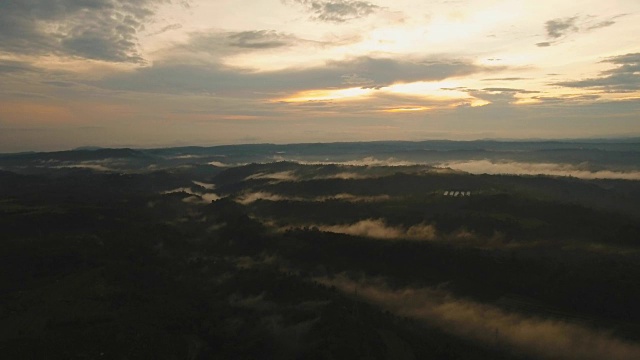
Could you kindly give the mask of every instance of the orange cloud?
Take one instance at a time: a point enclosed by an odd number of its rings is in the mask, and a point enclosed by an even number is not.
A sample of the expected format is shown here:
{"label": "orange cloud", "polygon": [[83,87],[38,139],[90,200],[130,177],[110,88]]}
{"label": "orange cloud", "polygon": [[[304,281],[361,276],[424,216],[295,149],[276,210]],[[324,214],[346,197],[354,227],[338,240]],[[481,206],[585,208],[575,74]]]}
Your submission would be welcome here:
{"label": "orange cloud", "polygon": [[408,112],[425,111],[433,109],[433,107],[417,106],[405,106],[407,107],[403,107],[389,108],[381,111],[384,111],[382,112],[399,113]]}
{"label": "orange cloud", "polygon": [[369,96],[369,95],[376,90],[367,88],[353,87],[354,88],[338,89],[323,89],[302,91],[286,98],[277,99],[276,101],[285,102],[299,102],[316,101],[339,100],[343,100],[353,98],[360,98]]}

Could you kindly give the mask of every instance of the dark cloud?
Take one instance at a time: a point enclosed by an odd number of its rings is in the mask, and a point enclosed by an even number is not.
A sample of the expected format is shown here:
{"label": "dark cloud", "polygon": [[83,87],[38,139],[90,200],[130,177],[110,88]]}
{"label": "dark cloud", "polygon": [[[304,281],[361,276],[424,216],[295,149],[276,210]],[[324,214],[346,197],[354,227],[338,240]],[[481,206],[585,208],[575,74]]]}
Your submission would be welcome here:
{"label": "dark cloud", "polygon": [[591,16],[590,18],[592,19],[587,20],[583,26],[586,30],[594,30],[611,26],[615,24],[616,24],[616,19],[627,16],[629,14],[620,14],[605,20],[598,20],[596,16]]}
{"label": "dark cloud", "polygon": [[75,84],[70,82],[62,81],[44,81],[41,83],[58,87],[70,87],[75,86]]}
{"label": "dark cloud", "polygon": [[441,90],[452,91],[468,91],[473,90],[466,87],[443,87],[445,88],[441,88]]}
{"label": "dark cloud", "polygon": [[38,93],[17,92],[10,92],[6,94],[11,98],[26,99],[44,99],[49,98],[49,96]]}
{"label": "dark cloud", "polygon": [[607,21],[603,21],[590,26],[586,29],[591,30],[607,27],[615,24],[616,22],[612,20],[605,20]]}
{"label": "dark cloud", "polygon": [[149,36],[159,35],[160,34],[170,31],[180,29],[184,26],[183,25],[178,23],[174,23],[176,24],[170,24],[165,26],[158,30],[154,32],[149,34]]}
{"label": "dark cloud", "polygon": [[484,88],[483,91],[494,92],[498,92],[517,93],[539,93],[539,91],[533,91],[521,89],[507,88]]}
{"label": "dark cloud", "polygon": [[473,73],[484,71],[489,71],[497,67],[484,67],[472,64],[471,62],[452,59],[426,59],[413,61],[385,58],[360,57],[355,59],[347,61],[335,61],[327,63],[328,69],[341,73],[341,76],[345,74],[356,74],[361,77],[372,80],[372,86],[384,86],[399,82],[428,81],[433,81],[442,80],[450,77],[466,75]]}
{"label": "dark cloud", "polygon": [[341,76],[342,80],[342,84],[349,86],[358,86],[364,88],[380,88],[380,86],[374,85],[374,80],[364,77],[354,73],[355,74],[346,74]]}
{"label": "dark cloud", "polygon": [[598,100],[602,96],[595,94],[586,94],[588,95],[568,96],[561,96],[557,97],[549,96],[535,96],[531,98],[540,101],[538,104],[551,104],[566,103],[570,103],[586,101],[591,101]]}
{"label": "dark cloud", "polygon": [[478,99],[484,100],[489,102],[493,105],[508,105],[517,100],[516,95],[519,94],[526,94],[539,93],[539,91],[533,91],[524,89],[497,87],[479,89],[475,89],[460,87],[456,88],[443,88],[443,90],[456,90],[465,92]]}
{"label": "dark cloud", "polygon": [[566,87],[583,88],[590,88],[600,90],[607,92],[627,92],[640,90],[640,53],[631,53],[623,55],[608,58],[602,61],[604,63],[609,63],[617,65],[617,67],[601,72],[599,77],[573,81],[558,82],[553,84]]}
{"label": "dark cloud", "polygon": [[608,70],[603,73],[607,73],[628,72],[626,73],[640,72],[640,53],[628,53],[628,54],[611,57],[606,59],[601,62],[606,63],[612,63],[617,65],[621,65],[621,68],[613,70]]}
{"label": "dark cloud", "polygon": [[508,105],[516,100],[516,94],[518,94],[520,89],[500,88],[486,88],[481,90],[475,89],[467,89],[466,92],[470,95],[476,98],[490,102],[492,106],[499,105]]}
{"label": "dark cloud", "polygon": [[254,49],[258,49],[275,48],[290,45],[295,38],[294,36],[286,35],[274,31],[263,30],[259,31],[246,31],[229,34],[227,38],[229,45],[234,47]]}
{"label": "dark cloud", "polygon": [[504,77],[502,78],[492,78],[482,79],[482,81],[512,81],[527,80],[531,78],[515,77]]}
{"label": "dark cloud", "polygon": [[571,99],[580,100],[596,100],[602,97],[600,96],[602,95],[592,94],[585,94],[587,95],[572,96]]}
{"label": "dark cloud", "polygon": [[572,33],[583,33],[611,26],[616,24],[615,18],[616,19],[627,15],[625,14],[620,14],[601,21],[595,16],[576,16],[565,18],[559,18],[550,20],[545,23],[545,27],[547,38],[554,41],[547,41],[535,43],[537,47],[548,47],[558,42],[563,38]]}
{"label": "dark cloud", "polygon": [[5,0],[0,3],[0,50],[16,54],[55,54],[117,62],[143,62],[137,47],[137,33],[144,28],[145,22],[149,20],[156,5],[169,0]]}
{"label": "dark cloud", "polygon": [[281,33],[271,30],[255,30],[251,31],[231,32],[214,31],[212,32],[201,32],[191,33],[188,41],[184,44],[172,48],[167,51],[169,58],[181,52],[188,52],[180,54],[187,57],[194,53],[206,53],[218,58],[243,52],[264,50],[292,46],[302,43],[308,43],[308,40],[300,39],[293,35]]}
{"label": "dark cloud", "polygon": [[213,55],[216,61],[225,56],[246,52],[267,50],[305,45],[318,47],[337,46],[348,44],[359,41],[361,38],[340,38],[323,41],[311,40],[298,37],[293,34],[280,32],[273,30],[263,29],[259,30],[235,31],[226,31],[214,30],[195,32],[189,33],[189,39],[184,43],[173,46],[164,51],[165,58],[175,58],[179,56],[190,58],[195,54],[202,53]]}
{"label": "dark cloud", "polygon": [[555,39],[559,38],[568,33],[578,31],[578,27],[576,25],[577,16],[566,18],[561,18],[550,20],[545,23],[545,27],[548,37]]}
{"label": "dark cloud", "polygon": [[27,63],[18,61],[4,60],[0,60],[0,74],[14,73],[18,73],[33,72],[37,70],[34,67]]}
{"label": "dark cloud", "polygon": [[488,68],[457,60],[426,59],[421,61],[416,61],[363,57],[359,57],[349,60],[328,62],[322,66],[303,69],[290,69],[267,72],[257,72],[238,69],[216,64],[159,62],[152,66],[139,69],[132,73],[111,76],[95,84],[99,86],[114,89],[149,92],[221,94],[251,94],[255,97],[257,92],[284,92],[314,89],[343,88],[346,84],[374,88],[385,86],[398,82],[433,81],[485,71],[500,70],[494,67]]}
{"label": "dark cloud", "polygon": [[290,2],[304,6],[308,12],[312,13],[312,19],[319,21],[339,23],[368,16],[380,9],[380,7],[366,1],[348,0],[288,0],[284,3]]}

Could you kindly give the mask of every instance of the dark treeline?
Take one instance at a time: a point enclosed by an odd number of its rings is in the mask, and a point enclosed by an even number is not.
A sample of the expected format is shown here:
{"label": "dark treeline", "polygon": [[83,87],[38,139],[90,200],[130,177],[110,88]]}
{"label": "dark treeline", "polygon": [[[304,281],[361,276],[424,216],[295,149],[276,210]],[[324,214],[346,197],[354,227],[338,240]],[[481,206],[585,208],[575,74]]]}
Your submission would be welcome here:
{"label": "dark treeline", "polygon": [[[0,171],[0,325],[0,349],[11,358],[82,359],[86,358],[249,359],[261,358],[292,359],[368,358],[377,359],[489,359],[532,358],[519,348],[485,342],[450,332],[434,324],[407,318],[367,303],[359,296],[319,283],[317,279],[379,279],[391,288],[439,288],[457,297],[540,318],[561,321],[604,331],[633,343],[640,341],[640,263],[637,197],[638,183],[621,181],[591,181],[563,178],[496,176],[433,172],[430,167],[354,167],[274,163],[213,170],[198,166],[131,172],[99,172],[83,169]],[[349,227],[363,220],[374,220],[395,231],[396,237],[384,239],[330,232],[331,226]],[[263,192],[297,200],[242,202],[243,196]],[[414,225],[434,226],[435,234],[427,239],[411,237],[407,230]],[[443,190],[471,191],[470,197],[444,197]],[[354,196],[379,196],[374,200],[329,197],[344,193]],[[205,193],[215,193],[225,198],[211,202],[202,200]],[[345,171],[359,175],[349,179],[330,178]],[[286,173],[290,179],[270,179],[266,174]],[[526,299],[526,307],[507,299]],[[596,197],[603,199],[599,206],[590,206]]]}

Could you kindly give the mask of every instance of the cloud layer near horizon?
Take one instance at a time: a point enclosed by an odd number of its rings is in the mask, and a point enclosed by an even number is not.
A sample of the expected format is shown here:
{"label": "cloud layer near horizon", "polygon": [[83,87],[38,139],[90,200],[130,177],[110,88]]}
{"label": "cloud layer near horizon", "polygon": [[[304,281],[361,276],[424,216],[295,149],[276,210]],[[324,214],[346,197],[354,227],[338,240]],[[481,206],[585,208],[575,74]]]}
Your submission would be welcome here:
{"label": "cloud layer near horizon", "polygon": [[496,162],[488,160],[478,160],[476,161],[461,161],[441,164],[444,166],[453,169],[476,174],[503,174],[526,175],[543,175],[573,177],[585,179],[611,179],[640,180],[640,171],[592,170],[569,164],[539,163],[529,163],[508,161]]}

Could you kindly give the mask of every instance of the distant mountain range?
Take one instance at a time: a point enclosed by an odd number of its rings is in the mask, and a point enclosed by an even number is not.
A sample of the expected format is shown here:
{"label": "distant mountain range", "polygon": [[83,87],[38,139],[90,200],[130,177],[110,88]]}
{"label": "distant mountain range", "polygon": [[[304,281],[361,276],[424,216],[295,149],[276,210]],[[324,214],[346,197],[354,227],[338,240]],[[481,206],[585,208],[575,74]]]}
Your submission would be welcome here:
{"label": "distant mountain range", "polygon": [[0,154],[0,169],[22,172],[43,169],[84,168],[96,171],[149,171],[178,166],[194,166],[227,167],[250,163],[268,163],[278,161],[288,161],[304,163],[335,163],[357,165],[409,165],[416,164],[449,167],[461,162],[465,163],[483,161],[493,164],[552,164],[558,167],[569,167],[582,171],[640,171],[640,138],[621,139],[588,139],[566,140],[514,141],[480,140],[470,141],[431,140],[414,142],[404,141],[347,142],[329,143],[224,145],[207,147],[192,146],[148,149],[84,147],[66,151]]}

